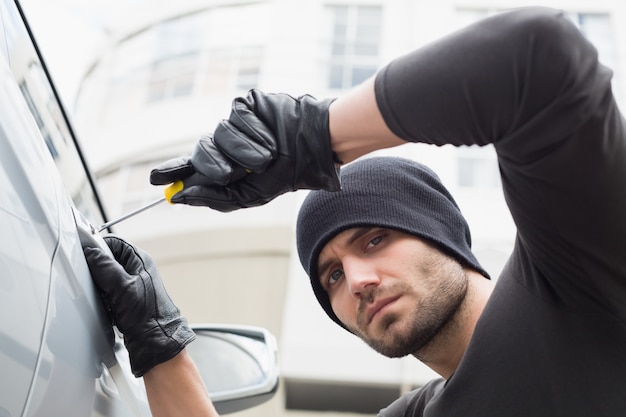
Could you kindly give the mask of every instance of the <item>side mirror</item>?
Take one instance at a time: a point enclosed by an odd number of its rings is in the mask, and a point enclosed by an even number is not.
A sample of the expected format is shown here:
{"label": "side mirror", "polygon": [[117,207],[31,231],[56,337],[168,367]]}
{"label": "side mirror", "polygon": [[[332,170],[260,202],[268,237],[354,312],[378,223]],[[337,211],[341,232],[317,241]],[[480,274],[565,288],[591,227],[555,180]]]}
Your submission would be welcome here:
{"label": "side mirror", "polygon": [[197,339],[186,347],[198,368],[217,411],[221,414],[228,414],[258,405],[270,399],[277,391],[279,378],[276,341],[273,335],[266,330],[258,327],[211,324],[197,324],[191,326],[197,335]]}

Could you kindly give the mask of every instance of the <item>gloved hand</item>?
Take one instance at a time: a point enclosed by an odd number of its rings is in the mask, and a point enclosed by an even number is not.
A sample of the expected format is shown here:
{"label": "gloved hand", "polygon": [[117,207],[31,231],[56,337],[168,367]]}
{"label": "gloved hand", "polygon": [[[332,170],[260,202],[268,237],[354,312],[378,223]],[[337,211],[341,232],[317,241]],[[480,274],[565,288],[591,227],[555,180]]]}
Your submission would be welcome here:
{"label": "gloved hand", "polygon": [[189,328],[185,319],[169,297],[162,282],[153,260],[148,254],[117,237],[107,236],[105,240],[113,253],[114,259],[99,248],[85,247],[84,252],[93,280],[100,290],[106,307],[112,314],[113,323],[124,334],[124,342],[129,354],[132,371],[136,377],[142,376],[153,367],[174,357],[188,344],[195,339],[195,333]]}
{"label": "gloved hand", "polygon": [[168,161],[152,170],[149,181],[155,185],[164,185],[183,179],[184,189],[173,196],[171,202],[191,205],[206,206],[225,212],[241,208],[261,205],[286,192],[301,189],[323,189],[334,192],[340,189],[336,157],[331,148],[328,121],[328,108],[332,100],[317,100],[310,96],[295,98],[285,94],[267,94],[252,89],[246,97],[237,98],[233,101],[230,118],[219,123],[212,137],[200,139],[190,158],[179,158]]}

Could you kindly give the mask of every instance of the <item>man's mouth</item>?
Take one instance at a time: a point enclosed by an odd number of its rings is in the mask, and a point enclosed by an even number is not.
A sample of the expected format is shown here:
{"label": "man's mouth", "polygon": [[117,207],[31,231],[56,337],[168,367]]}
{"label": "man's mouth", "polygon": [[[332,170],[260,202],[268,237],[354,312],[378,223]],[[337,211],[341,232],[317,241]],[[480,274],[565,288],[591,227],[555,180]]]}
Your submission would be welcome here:
{"label": "man's mouth", "polygon": [[394,296],[375,301],[366,311],[366,322],[368,326],[373,320],[381,311],[385,309],[393,303],[400,298],[400,295],[396,295]]}

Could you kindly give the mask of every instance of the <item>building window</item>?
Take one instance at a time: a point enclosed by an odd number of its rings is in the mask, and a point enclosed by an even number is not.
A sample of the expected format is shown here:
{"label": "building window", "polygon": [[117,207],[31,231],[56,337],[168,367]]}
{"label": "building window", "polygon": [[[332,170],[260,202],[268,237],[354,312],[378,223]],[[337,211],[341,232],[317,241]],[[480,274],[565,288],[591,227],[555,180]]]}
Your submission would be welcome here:
{"label": "building window", "polygon": [[246,91],[258,87],[261,70],[261,63],[263,56],[264,48],[261,46],[250,45],[248,46],[226,47],[214,48],[208,52],[208,64],[206,70],[206,83],[207,93],[215,93],[232,91],[233,88]]}
{"label": "building window", "polygon": [[242,48],[241,54],[238,57],[236,69],[237,69],[236,84],[237,88],[244,90],[248,90],[257,87],[259,79],[262,55],[263,48],[259,47],[255,47],[251,46],[251,47]]}
{"label": "building window", "polygon": [[345,89],[359,84],[374,74],[377,69],[380,43],[382,8],[378,6],[336,5],[338,6],[328,6],[328,10],[331,16],[331,32],[329,74],[329,87],[335,89]]}
{"label": "building window", "polygon": [[500,176],[494,149],[492,146],[472,146],[468,147],[462,147],[458,148],[458,156],[457,160],[458,164],[458,186],[463,187],[492,188],[498,188],[500,185]]}
{"label": "building window", "polygon": [[101,173],[98,179],[99,186],[103,194],[109,196],[108,201],[110,213],[114,218],[123,213],[128,213],[153,201],[160,197],[159,190],[149,184],[148,180],[150,171],[159,161],[149,161],[147,162],[139,162],[117,167],[112,171]]}
{"label": "building window", "polygon": [[202,38],[202,31],[198,16],[193,16],[167,21],[158,24],[156,31],[156,49],[151,66],[147,97],[147,102],[153,102],[175,97],[186,96],[192,93],[199,60]]}
{"label": "building window", "polygon": [[169,58],[153,63],[149,83],[147,102],[153,102],[163,100],[167,98],[171,98],[189,95],[192,93],[194,81],[196,73],[197,60],[197,56],[191,56],[181,57],[179,56],[175,58]]}

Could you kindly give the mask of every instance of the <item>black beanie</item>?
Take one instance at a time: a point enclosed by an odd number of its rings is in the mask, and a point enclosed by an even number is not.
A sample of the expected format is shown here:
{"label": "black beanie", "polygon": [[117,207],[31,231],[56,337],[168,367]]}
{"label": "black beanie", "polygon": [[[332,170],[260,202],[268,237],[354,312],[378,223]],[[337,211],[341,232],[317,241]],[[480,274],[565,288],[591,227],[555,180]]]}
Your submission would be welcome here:
{"label": "black beanie", "polygon": [[345,328],[332,310],[328,296],[319,281],[317,266],[319,254],[327,242],[342,231],[356,227],[382,227],[401,231],[425,239],[462,264],[473,269],[489,278],[471,251],[471,239],[469,227],[453,198],[434,172],[427,167],[414,161],[397,157],[371,157],[356,161],[342,168],[340,174],[341,190],[336,192],[313,191],[308,194],[299,211],[296,229],[298,254],[302,265],[310,278],[312,287],[319,302],[331,319]]}

